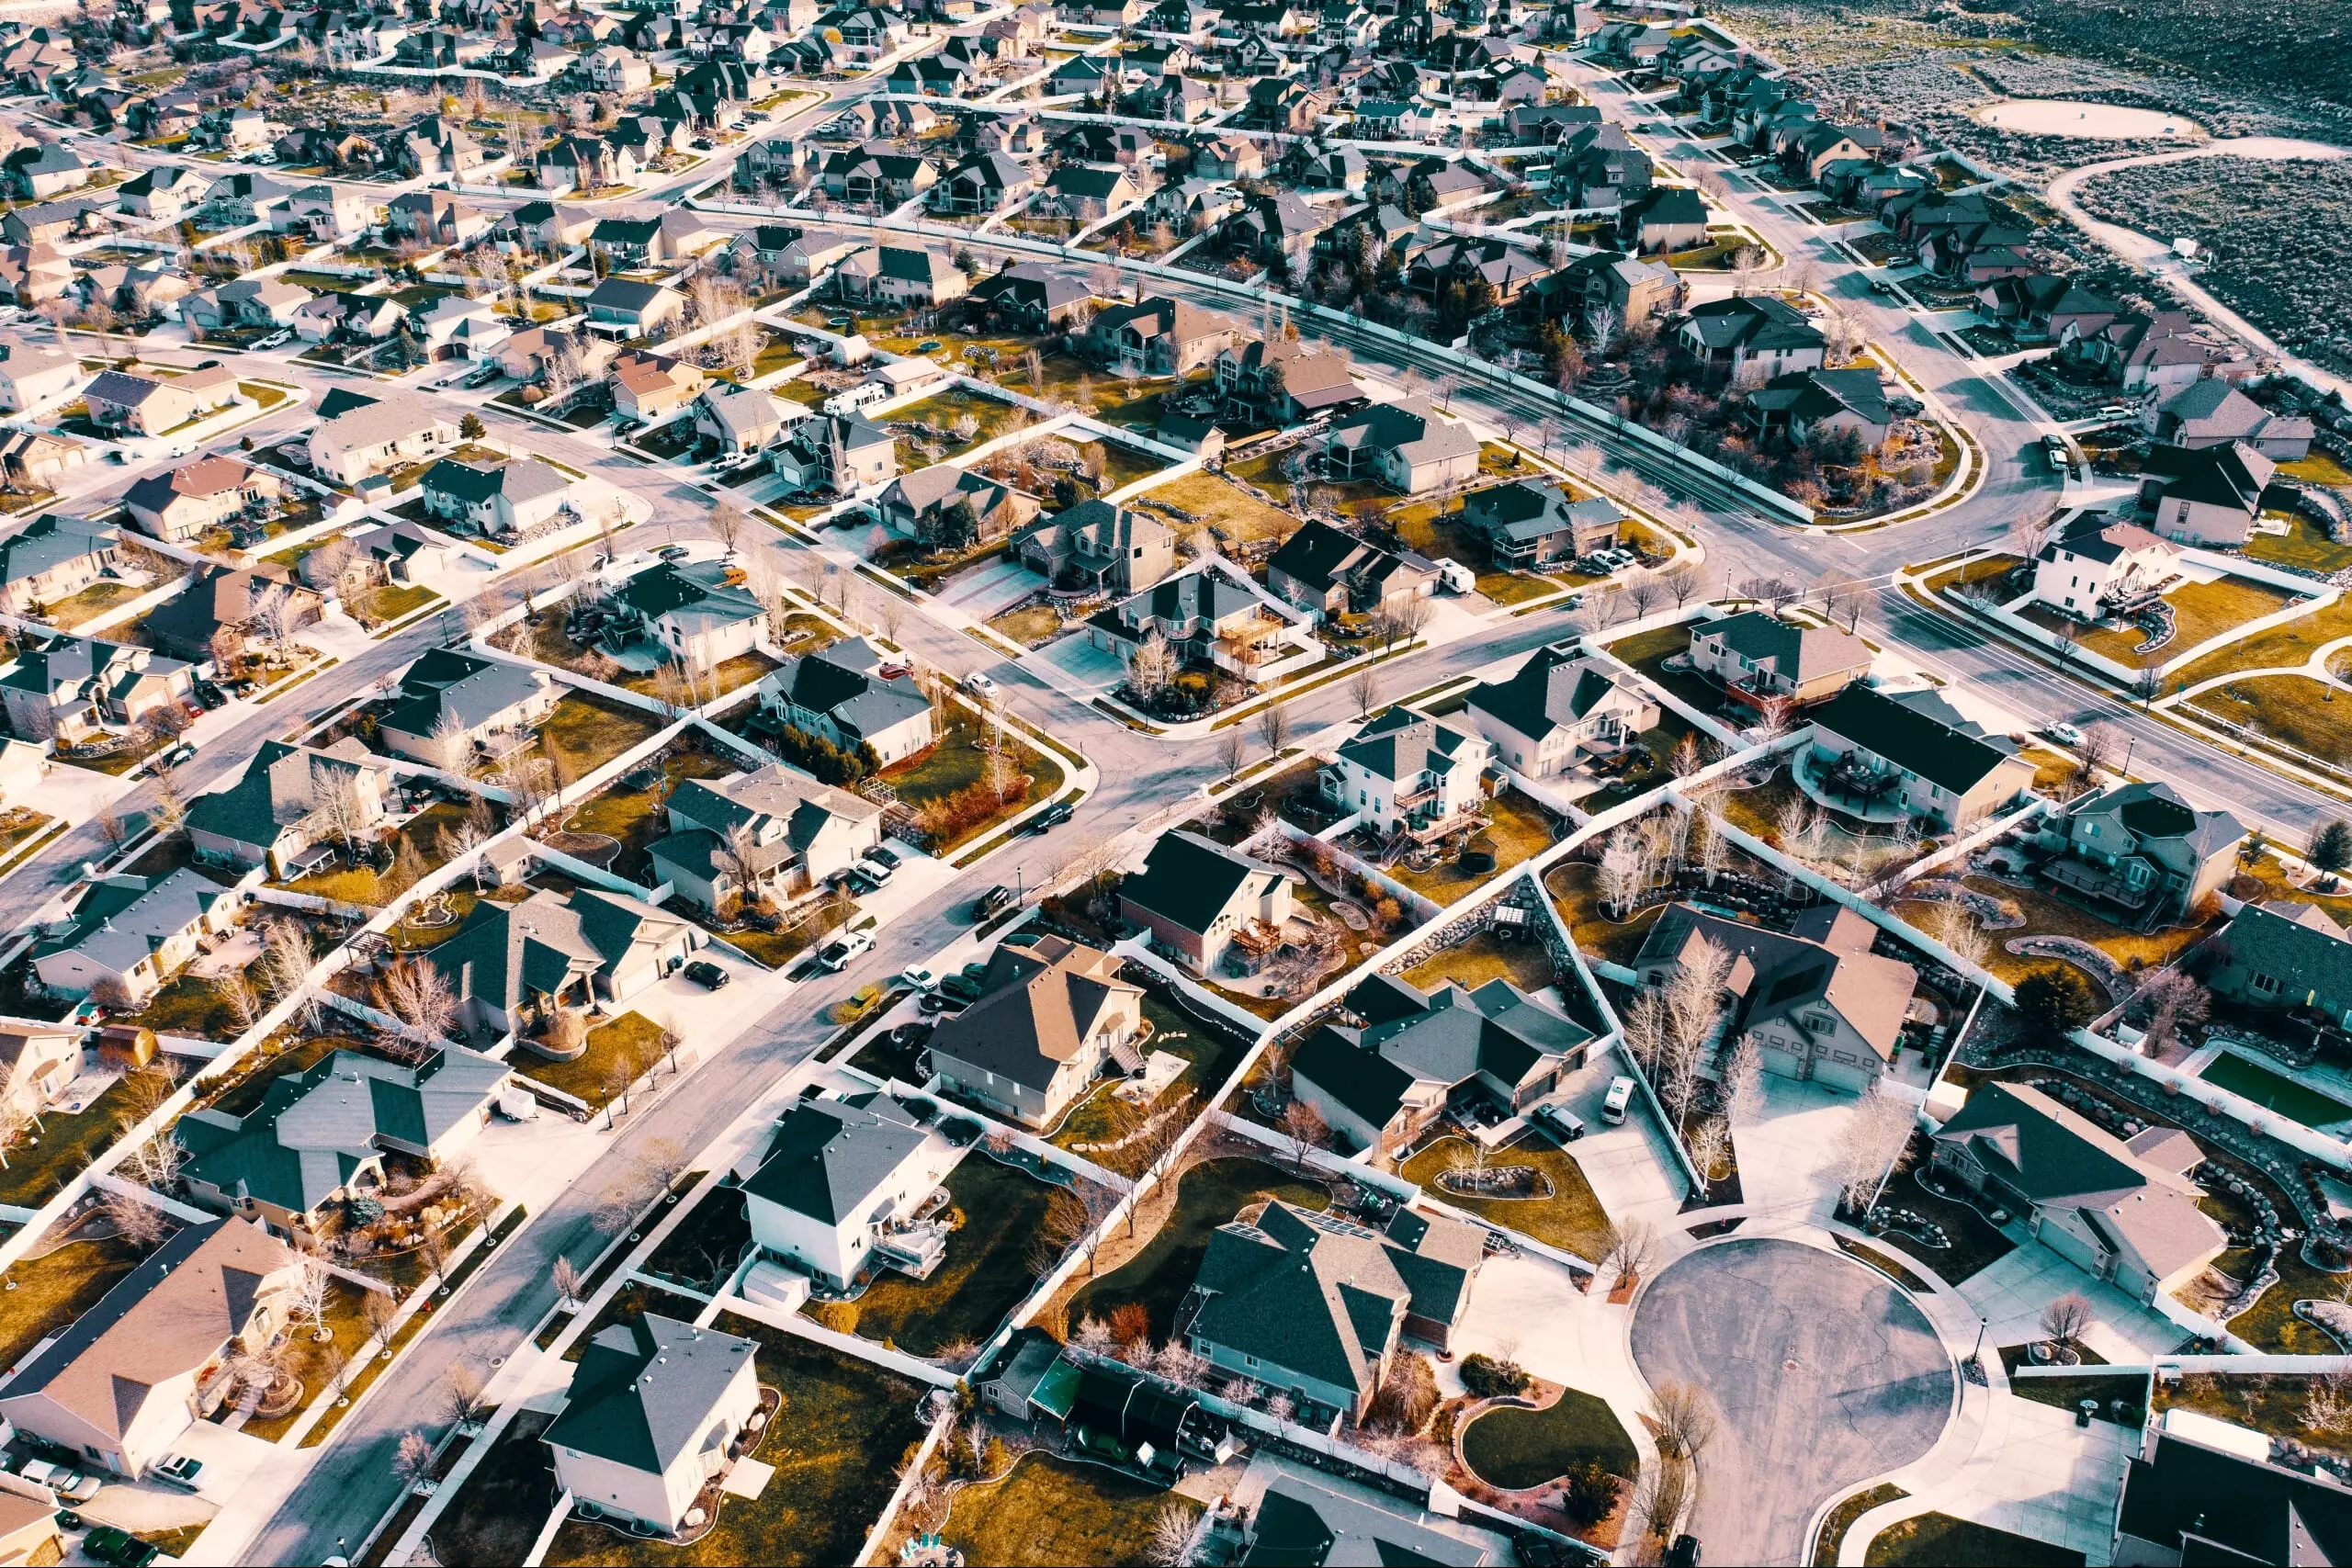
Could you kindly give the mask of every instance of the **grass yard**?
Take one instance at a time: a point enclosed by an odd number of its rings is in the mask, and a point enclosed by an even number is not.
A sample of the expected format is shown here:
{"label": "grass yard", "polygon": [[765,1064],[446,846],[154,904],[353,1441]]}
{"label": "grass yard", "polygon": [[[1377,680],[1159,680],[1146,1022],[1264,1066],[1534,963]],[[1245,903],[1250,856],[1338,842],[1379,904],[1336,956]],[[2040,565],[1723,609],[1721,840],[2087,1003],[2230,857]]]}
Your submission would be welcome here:
{"label": "grass yard", "polygon": [[1329,1207],[1329,1192],[1320,1183],[1306,1180],[1257,1158],[1229,1157],[1204,1161],[1188,1168],[1179,1179],[1175,1206],[1159,1231],[1127,1262],[1098,1280],[1090,1281],[1070,1302],[1068,1314],[1073,1326],[1089,1314],[1107,1319],[1114,1308],[1127,1302],[1141,1302],[1149,1314],[1151,1338],[1163,1341],[1172,1329],[1175,1313],[1196,1277],[1212,1232],[1254,1201],[1274,1197],[1306,1209],[1319,1211]]}
{"label": "grass yard", "polygon": [[1442,1139],[1419,1151],[1398,1172],[1443,1201],[1490,1222],[1595,1260],[1608,1247],[1609,1216],[1575,1158],[1540,1134],[1523,1134],[1519,1141],[1495,1155],[1494,1164],[1532,1166],[1551,1179],[1555,1195],[1545,1200],[1458,1196],[1437,1186],[1437,1178],[1467,1145],[1459,1136]]}
{"label": "grass yard", "polygon": [[1963,1520],[1943,1513],[1929,1513],[1896,1522],[1871,1540],[1863,1561],[1872,1568],[1892,1568],[1895,1565],[1932,1565],[1936,1568],[2077,1568],[2086,1561],[2082,1553],[2027,1537]]}
{"label": "grass yard", "polygon": [[2338,600],[2205,656],[2170,675],[2177,690],[2216,676],[2251,670],[2301,668],[2315,647],[2352,633],[2352,598]]}
{"label": "grass yard", "polygon": [[722,1281],[739,1261],[751,1235],[745,1196],[739,1188],[723,1185],[710,1190],[662,1241],[642,1267],[647,1273],[675,1279],[707,1289]]}
{"label": "grass yard", "polygon": [[2352,763],[2352,703],[2328,700],[2333,688],[2308,676],[2284,674],[2246,677],[2210,690],[2192,699],[2189,705],[2278,740],[2299,750],[2339,765]]}
{"label": "grass yard", "polygon": [[1102,455],[1103,468],[1101,484],[1102,493],[1109,493],[1148,478],[1168,466],[1162,460],[1120,443],[1097,441],[1080,444],[1076,446],[1082,458],[1098,451]]}
{"label": "grass yard", "polygon": [[0,1373],[14,1368],[43,1337],[68,1325],[135,1267],[144,1252],[119,1237],[71,1242],[40,1258],[14,1263],[5,1270],[5,1278],[15,1288],[6,1293],[7,1311],[0,1316]]}
{"label": "grass yard", "polygon": [[887,418],[887,424],[922,423],[944,434],[951,432],[958,420],[968,415],[978,426],[969,442],[949,435],[941,456],[949,459],[1012,429],[1028,419],[1026,412],[1018,405],[981,394],[959,386],[890,412]]}
{"label": "grass yard", "polygon": [[1504,940],[1489,930],[1437,953],[1404,973],[1406,981],[1427,991],[1450,979],[1471,990],[1496,978],[1504,978],[1531,995],[1555,983],[1550,955],[1540,943]]}
{"label": "grass yard", "polygon": [[1147,499],[1184,512],[1220,531],[1231,545],[1285,539],[1301,525],[1298,518],[1256,499],[1229,481],[1215,474],[1197,472],[1144,492]]}
{"label": "grass yard", "polygon": [[1623,923],[1608,919],[1600,911],[1597,866],[1589,863],[1571,862],[1555,868],[1545,879],[1546,887],[1578,951],[1589,960],[1599,958],[1620,964],[1630,963],[1665,906],[1654,906],[1636,912],[1631,919]]}
{"label": "grass yard", "polygon": [[542,724],[536,746],[543,755],[559,747],[579,773],[585,773],[641,743],[663,728],[667,722],[655,714],[590,694],[574,691],[564,696]]}
{"label": "grass yard", "polygon": [[40,1117],[40,1125],[8,1152],[6,1168],[0,1171],[0,1203],[37,1209],[83,1169],[96,1154],[120,1135],[122,1122],[135,1112],[137,1091],[128,1077],[111,1086],[79,1113],[49,1112]]}
{"label": "grass yard", "polygon": [[2241,862],[2235,869],[2237,876],[2250,879],[2260,884],[2259,891],[2253,896],[2260,899],[2275,899],[2314,904],[2326,910],[2342,924],[2352,924],[2352,896],[2318,894],[2290,882],[2283,866],[2275,857],[2266,854],[2251,866]]}
{"label": "grass yard", "polygon": [[1890,1483],[1883,1483],[1845,1498],[1825,1517],[1816,1538],[1813,1561],[1814,1568],[1836,1568],[1844,1538],[1857,1520],[1872,1509],[1908,1497],[1908,1493]]}
{"label": "grass yard", "polygon": [[2156,1384],[2154,1402],[2156,1411],[2178,1406],[2280,1437],[2290,1437],[2315,1448],[2331,1449],[2339,1439],[2312,1408],[2311,1396],[2325,1389],[2328,1379],[2315,1375],[2204,1372],[2188,1375]]}
{"label": "grass yard", "polygon": [[727,777],[738,771],[728,759],[713,750],[677,750],[662,759],[662,783],[641,788],[626,787],[642,770],[616,782],[583,803],[562,820],[564,830],[586,834],[602,834],[617,840],[621,847],[610,868],[625,877],[642,880],[649,867],[649,847],[670,830],[664,802],[669,792],[686,780]]}
{"label": "grass yard", "polygon": [[42,619],[62,629],[73,630],[163,584],[159,583],[141,587],[109,579],[101,579],[72,595],[49,604],[41,615]]}
{"label": "grass yard", "polygon": [[[2194,930],[2162,930],[2143,935],[2112,925],[2093,913],[2036,890],[2025,889],[1973,874],[1962,880],[1973,890],[2015,904],[2026,921],[2023,926],[1992,931],[1993,944],[1984,966],[1998,977],[2014,983],[2053,959],[2030,957],[2009,953],[2004,943],[2012,938],[2039,934],[2068,936],[2092,944],[2126,967],[2135,956],[2150,970],[2167,964],[2198,938]],[[1928,931],[1941,907],[1905,900],[1891,907],[1891,911],[1917,928]]]}
{"label": "grass yard", "polygon": [[989,618],[987,624],[993,629],[1026,648],[1038,648],[1062,635],[1063,624],[1060,613],[1050,604],[1036,604],[1001,613]]}
{"label": "grass yard", "polygon": [[2332,487],[2352,487],[2352,473],[2324,450],[2313,449],[2303,458],[2278,465],[2278,473],[2283,477]]}
{"label": "grass yard", "polygon": [[526,1410],[517,1416],[494,1447],[482,1458],[429,1529],[427,1538],[437,1562],[451,1563],[521,1562],[529,1554],[538,1532],[559,1495],[551,1452],[539,1438],[553,1420],[552,1415]]}
{"label": "grass yard", "polygon": [[440,595],[424,584],[396,585],[384,584],[368,589],[349,604],[353,615],[365,626],[372,629],[386,626],[440,601]]}
{"label": "grass yard", "polygon": [[2333,540],[2326,529],[2299,511],[2291,513],[2270,512],[2266,516],[2285,520],[2289,527],[2284,535],[2256,533],[2250,536],[2245,547],[2247,558],[2273,565],[2302,569],[2328,575],[2352,566],[2352,546]]}
{"label": "grass yard", "polygon": [[1163,1510],[1172,1507],[1193,1518],[1203,1510],[1199,1502],[1096,1464],[1069,1462],[1041,1452],[1024,1456],[1002,1481],[959,1490],[941,1535],[970,1562],[1010,1568],[1051,1568],[1057,1564],[1134,1561],[1138,1543],[1149,1540],[1154,1523]]}
{"label": "grass yard", "polygon": [[1629,1479],[1639,1473],[1640,1457],[1624,1427],[1603,1400],[1573,1389],[1563,1389],[1557,1401],[1539,1411],[1510,1406],[1495,1407],[1477,1416],[1461,1432],[1462,1455],[1471,1470],[1490,1484],[1511,1491],[1541,1486],[1590,1460],[1599,1460],[1611,1474]]}
{"label": "grass yard", "polygon": [[613,1081],[618,1071],[627,1070],[623,1084],[633,1082],[662,1052],[662,1027],[633,1010],[591,1030],[583,1054],[570,1062],[545,1061],[519,1044],[512,1059],[518,1072],[601,1110],[616,1096]]}
{"label": "grass yard", "polygon": [[1521,793],[1511,789],[1487,802],[1484,809],[1488,826],[1471,840],[1470,851],[1495,855],[1495,870],[1476,874],[1464,870],[1457,860],[1427,871],[1418,871],[1401,862],[1389,871],[1392,877],[1443,907],[1545,850],[1553,842],[1554,818]]}
{"label": "grass yard", "polygon": [[[959,718],[928,751],[886,769],[879,776],[893,787],[899,799],[916,812],[919,826],[926,805],[944,801],[984,779],[988,754],[980,750],[975,722]],[[1029,779],[1028,787],[989,816],[956,829],[927,847],[932,853],[942,857],[1062,788],[1064,769],[1056,758],[1030,746],[1009,728],[1005,732],[1016,769]]]}
{"label": "grass yard", "polygon": [[1998,552],[1977,557],[1934,572],[1924,580],[1924,585],[1930,593],[1939,593],[1945,589],[2002,579],[2022,563],[2022,558],[2010,554]]}
{"label": "grass yard", "polygon": [[1028,1247],[1055,1189],[1017,1168],[974,1151],[961,1160],[944,1183],[962,1218],[948,1239],[945,1258],[927,1281],[881,1270],[858,1301],[857,1335],[917,1355],[929,1356],[960,1341],[985,1342],[1035,1283],[1028,1263]]}
{"label": "grass yard", "polygon": [[346,1382],[356,1370],[350,1363],[372,1334],[362,1305],[367,1290],[337,1278],[330,1282],[324,1320],[333,1338],[322,1342],[314,1338],[312,1325],[305,1322],[291,1328],[281,1356],[281,1365],[304,1383],[302,1399],[294,1409],[277,1417],[251,1416],[242,1429],[248,1434],[272,1443],[283,1437],[311,1404],[322,1398],[331,1398],[338,1369]]}
{"label": "grass yard", "polygon": [[[2203,582],[2190,582],[2165,595],[2165,602],[2174,609],[2176,634],[2170,641],[2143,654],[2135,651],[2145,635],[2136,626],[2083,627],[2079,644],[2084,649],[2135,669],[2162,663],[2214,637],[2287,606],[2295,597],[2281,590],[2232,576]],[[2061,619],[2038,607],[2027,613],[2027,618],[2050,627]]]}
{"label": "grass yard", "polygon": [[[1163,1110],[1189,1090],[1205,1100],[1225,1082],[1247,1049],[1246,1043],[1226,1030],[1202,1022],[1182,1012],[1156,991],[1146,990],[1140,1009],[1153,1032],[1143,1049],[1174,1052],[1190,1065],[1152,1104]],[[1089,1097],[1072,1109],[1049,1140],[1064,1149],[1111,1139],[1120,1126],[1132,1124],[1133,1108],[1111,1096],[1112,1081],[1104,1079]],[[1094,1150],[1087,1156],[1109,1168],[1132,1175],[1131,1163],[1125,1150]]]}
{"label": "grass yard", "polygon": [[[778,667],[778,662],[755,650],[728,660],[695,677],[695,698],[706,703],[755,682]],[[613,682],[631,691],[651,697],[661,697],[661,684],[656,671],[650,671],[626,676]]]}
{"label": "grass yard", "polygon": [[923,1390],[914,1382],[753,1321],[722,1313],[714,1326],[757,1342],[758,1377],[783,1393],[784,1404],[755,1457],[776,1471],[758,1500],[726,1497],[714,1528],[691,1546],[676,1549],[647,1544],[610,1529],[574,1518],[560,1528],[545,1560],[548,1564],[628,1568],[718,1568],[747,1562],[773,1566],[854,1562],[867,1530],[897,1487],[897,1462],[925,1432],[915,1408]]}
{"label": "grass yard", "polygon": [[1943,1227],[1949,1247],[1930,1248],[1901,1232],[1890,1230],[1877,1235],[1879,1241],[1919,1260],[1950,1284],[1958,1285],[2015,1249],[2016,1244],[1969,1204],[1929,1192],[1916,1180],[1917,1170],[1924,1164],[1924,1134],[1914,1134],[1912,1168],[1890,1181],[1885,1188],[1885,1201],[1910,1210]]}
{"label": "grass yard", "polygon": [[2225,1052],[2213,1059],[2199,1076],[2206,1081],[2229,1090],[2314,1130],[2330,1130],[2352,1120],[2352,1105],[2316,1091],[2297,1081],[2234,1053]]}
{"label": "grass yard", "polygon": [[[2280,1278],[2248,1310],[2230,1321],[2227,1327],[2259,1351],[2295,1355],[2337,1355],[2341,1350],[2333,1337],[2318,1326],[2293,1314],[2292,1306],[2299,1300],[2339,1300],[2344,1277],[2319,1271],[2303,1261],[2296,1247],[2282,1247],[2273,1260]],[[2217,1266],[2243,1279],[2245,1270],[2231,1266],[2243,1253],[2225,1253]]]}
{"label": "grass yard", "polygon": [[158,990],[140,1010],[117,1021],[166,1034],[232,1042],[243,1031],[224,995],[210,978],[200,977],[186,971]]}

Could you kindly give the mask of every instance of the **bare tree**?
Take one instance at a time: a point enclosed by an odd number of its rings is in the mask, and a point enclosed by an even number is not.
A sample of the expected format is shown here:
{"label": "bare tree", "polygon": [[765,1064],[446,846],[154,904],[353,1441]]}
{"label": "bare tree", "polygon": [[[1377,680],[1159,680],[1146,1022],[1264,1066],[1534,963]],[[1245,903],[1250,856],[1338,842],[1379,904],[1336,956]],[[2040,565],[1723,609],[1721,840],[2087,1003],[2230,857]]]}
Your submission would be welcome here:
{"label": "bare tree", "polygon": [[1939,908],[1933,935],[1949,952],[1967,964],[1981,967],[1991,948],[1991,939],[1961,899],[1954,897],[1947,900]]}
{"label": "bare tree", "polygon": [[1703,575],[1694,564],[1683,560],[1657,574],[1656,581],[1673,600],[1678,611],[1685,607],[1688,602],[1703,583]]}
{"label": "bare tree", "polygon": [[1291,736],[1291,722],[1286,705],[1282,699],[1275,699],[1261,710],[1257,716],[1257,728],[1261,739],[1265,745],[1270,757],[1278,757],[1283,750]]}
{"label": "bare tree", "polygon": [[585,1281],[577,1266],[568,1258],[559,1256],[550,1269],[550,1281],[558,1292],[559,1303],[576,1311],[582,1303]]}
{"label": "bare tree", "polygon": [[1353,672],[1349,682],[1349,694],[1357,702],[1360,718],[1367,716],[1378,703],[1380,682],[1378,671],[1367,660]]}
{"label": "bare tree", "polygon": [[2118,727],[2102,720],[2086,727],[2075,749],[2081,762],[2081,775],[2086,784],[2096,784],[2100,770],[2118,770],[2118,759],[2125,750],[2123,734]]}
{"label": "bare tree", "polygon": [[1668,1028],[1668,1020],[1663,996],[1654,988],[1645,988],[1636,994],[1622,1014],[1627,1050],[1646,1075],[1656,1077],[1664,1052]]}
{"label": "bare tree", "polygon": [[1743,1032],[1735,1044],[1724,1065],[1722,1085],[1726,1115],[1733,1126],[1752,1124],[1760,1118],[1766,1103],[1764,1078],[1759,1048],[1753,1032]]}
{"label": "bare tree", "polygon": [[378,980],[373,990],[379,1005],[418,1033],[436,1039],[446,1035],[456,1018],[458,998],[447,975],[427,958],[407,957],[395,962]]}
{"label": "bare tree", "polygon": [[2210,1012],[2211,994],[2196,980],[2179,969],[2168,967],[2143,984],[2134,998],[2135,1005],[2148,1009],[2144,1027],[2146,1043],[2152,1051],[2163,1051],[2173,1044],[2181,1030],[2202,1024]]}
{"label": "bare tree", "polygon": [[1632,609],[1636,619],[1645,616],[1658,602],[1666,591],[1665,586],[1653,572],[1639,572],[1626,581],[1622,590],[1624,601]]}
{"label": "bare tree", "polygon": [[1227,726],[1217,733],[1216,754],[1225,776],[1228,778],[1238,776],[1247,757],[1247,739],[1238,724]]}
{"label": "bare tree", "polygon": [[1158,1568],[1180,1568],[1187,1562],[1195,1529],[1194,1513],[1171,1502],[1162,1504],[1154,1517],[1143,1551],[1145,1562]]}
{"label": "bare tree", "polygon": [[1657,1256],[1658,1242],[1655,1231],[1646,1222],[1630,1221],[1621,1225],[1611,1222],[1606,1228],[1601,1254],[1596,1260],[1601,1270],[1611,1274],[1614,1288],[1623,1289],[1631,1286],[1646,1272]]}
{"label": "bare tree", "polygon": [[1721,1416],[1711,1398],[1696,1384],[1668,1379],[1654,1386],[1648,1415],[1659,1453],[1668,1458],[1695,1462],[1718,1433]]}
{"label": "bare tree", "polygon": [[729,554],[734,554],[739,548],[748,520],[742,507],[731,499],[722,498],[714,504],[709,516],[712,530]]}
{"label": "bare tree", "polygon": [[1859,1098],[1838,1131],[1832,1155],[1831,1170],[1838,1181],[1842,1208],[1857,1216],[1866,1212],[1880,1187],[1905,1149],[1913,1124],[1913,1106],[1894,1094],[1874,1090]]}
{"label": "bare tree", "polygon": [[412,1429],[401,1436],[396,1447],[392,1463],[393,1472],[405,1490],[419,1495],[429,1495],[435,1487],[433,1473],[435,1464],[435,1446],[421,1429]]}
{"label": "bare tree", "polygon": [[1622,919],[1628,915],[1632,901],[1646,888],[1651,869],[1645,841],[1639,833],[1623,825],[1611,834],[1598,863],[1598,879],[1602,906]]}
{"label": "bare tree", "polygon": [[2063,1348],[2072,1348],[2093,1323],[2094,1312],[2088,1301],[2077,1292],[2069,1291],[2048,1303],[2040,1315],[2040,1324],[2052,1344]]}
{"label": "bare tree", "polygon": [[1283,1109],[1281,1118],[1281,1130],[1290,1141],[1293,1162],[1302,1172],[1309,1169],[1308,1154],[1324,1146],[1329,1141],[1329,1128],[1321,1115],[1302,1100],[1295,1100]]}
{"label": "bare tree", "polygon": [[483,1396],[483,1381],[469,1368],[460,1365],[452,1368],[447,1375],[441,1393],[443,1413],[451,1425],[461,1429],[477,1428],[491,1407]]}

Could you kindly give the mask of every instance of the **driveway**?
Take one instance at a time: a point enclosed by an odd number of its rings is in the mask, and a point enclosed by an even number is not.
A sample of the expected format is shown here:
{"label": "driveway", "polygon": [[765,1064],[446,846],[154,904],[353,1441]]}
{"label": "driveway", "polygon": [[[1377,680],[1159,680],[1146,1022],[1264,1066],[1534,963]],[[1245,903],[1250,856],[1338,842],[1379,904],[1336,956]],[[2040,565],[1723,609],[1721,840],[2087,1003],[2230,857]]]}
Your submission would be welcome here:
{"label": "driveway", "polygon": [[1653,1387],[1668,1380],[1693,1383],[1712,1396],[1722,1412],[1721,1429],[1701,1456],[1699,1495],[1691,1528],[1711,1557],[1783,1564],[1802,1561],[1810,1517],[1824,1502],[1860,1481],[1897,1469],[1927,1454],[1948,1422],[1956,1383],[1951,1359],[1921,1310],[1878,1274],[1835,1253],[1787,1240],[1730,1241],[1702,1248],[1667,1267],[1638,1301],[1631,1333],[1634,1360]]}
{"label": "driveway", "polygon": [[1045,578],[1016,560],[1001,558],[959,574],[944,584],[939,597],[977,619],[984,620],[1018,604],[1048,585]]}

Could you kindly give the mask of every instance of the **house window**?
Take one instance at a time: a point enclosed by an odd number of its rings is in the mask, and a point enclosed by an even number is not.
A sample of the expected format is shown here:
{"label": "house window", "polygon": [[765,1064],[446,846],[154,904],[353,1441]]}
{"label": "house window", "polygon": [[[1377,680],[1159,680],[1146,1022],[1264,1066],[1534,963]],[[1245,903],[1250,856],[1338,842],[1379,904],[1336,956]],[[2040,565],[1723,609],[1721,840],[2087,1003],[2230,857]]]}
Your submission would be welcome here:
{"label": "house window", "polygon": [[2256,973],[2251,977],[2249,983],[2250,988],[2256,992],[2266,996],[2275,994],[2280,989],[2280,983],[2278,978],[2262,973]]}

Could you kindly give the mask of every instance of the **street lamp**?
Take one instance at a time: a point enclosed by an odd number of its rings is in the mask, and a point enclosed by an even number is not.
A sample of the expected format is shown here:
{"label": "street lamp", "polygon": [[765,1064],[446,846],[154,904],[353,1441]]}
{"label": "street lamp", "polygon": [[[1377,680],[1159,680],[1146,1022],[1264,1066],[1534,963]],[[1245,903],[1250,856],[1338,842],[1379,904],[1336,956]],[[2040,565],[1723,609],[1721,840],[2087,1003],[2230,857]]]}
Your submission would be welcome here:
{"label": "street lamp", "polygon": [[1969,1359],[1969,1364],[1981,1368],[1981,1349],[1989,1322],[1989,1317],[1980,1314],[1980,1325],[1978,1338]]}

